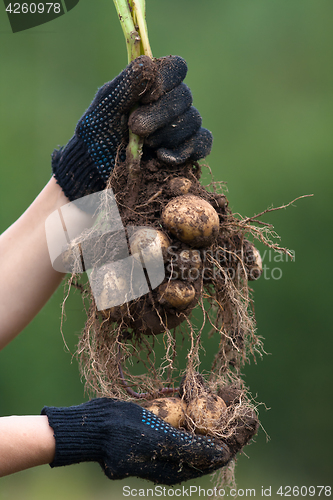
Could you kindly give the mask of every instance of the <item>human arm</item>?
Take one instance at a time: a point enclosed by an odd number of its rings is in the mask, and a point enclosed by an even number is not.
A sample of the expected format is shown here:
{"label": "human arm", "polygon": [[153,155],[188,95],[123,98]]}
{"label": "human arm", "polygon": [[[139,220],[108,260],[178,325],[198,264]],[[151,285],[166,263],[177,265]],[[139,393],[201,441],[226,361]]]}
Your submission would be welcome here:
{"label": "human arm", "polygon": [[171,485],[209,473],[227,464],[232,457],[228,446],[221,441],[194,435],[175,429],[148,411],[135,404],[104,398],[99,398],[74,407],[63,408],[45,407],[40,416],[13,416],[0,418],[0,477],[43,464],[48,464],[55,467],[90,461],[95,461],[99,463],[107,477],[111,479],[119,479],[131,476],[136,476],[163,484]]}
{"label": "human arm", "polygon": [[193,434],[176,429],[137,404],[106,398],[99,398],[77,406],[61,408],[51,407],[44,407],[40,416],[4,417],[0,418],[0,477],[32,467],[45,464],[55,467],[93,461],[98,462],[108,479],[121,479],[126,477],[135,476],[162,484],[171,485],[205,475],[227,465],[241,448],[250,441],[258,429],[258,422],[254,415],[245,416],[238,424],[238,432],[234,437],[224,440]]}
{"label": "human arm", "polygon": [[54,151],[52,162],[54,176],[25,213],[6,231],[0,237],[0,273],[2,285],[0,289],[0,350],[9,343],[34,317],[48,300],[65,276],[52,268],[48,252],[45,233],[45,220],[53,211],[72,200],[104,188],[120,148],[128,139],[128,120],[130,111],[136,102],[143,101],[131,118],[130,125],[136,133],[145,137],[145,154],[155,154],[163,161],[171,166],[190,159],[197,160],[209,154],[213,138],[209,131],[202,128],[200,114],[192,105],[191,92],[183,82],[187,69],[185,61],[176,55],[153,61],[143,55],[132,63],[118,76],[99,90],[90,106],[78,123],[74,135],[65,148]]}
{"label": "human arm", "polygon": [[[133,103],[129,101],[124,110],[122,102],[132,87],[133,80],[128,84],[126,72],[102,88],[85,115],[79,122],[75,135],[66,147],[53,153],[53,170],[57,183],[53,178],[26,213],[3,234],[0,241],[0,248],[6,284],[1,296],[4,300],[0,312],[6,319],[0,338],[2,347],[8,343],[37,313],[65,276],[52,269],[47,249],[44,226],[46,218],[54,211],[69,201],[104,188],[120,145],[126,141],[128,113]],[[114,418],[112,410],[106,425],[102,428],[103,434],[108,433],[111,439],[107,449],[99,447],[98,437],[89,425],[85,437],[94,450],[88,450],[73,446],[73,440],[82,430],[82,423],[86,423],[85,407],[70,410],[65,408],[54,410],[62,422],[61,439],[59,447],[59,427],[57,423],[58,441],[58,451],[62,449],[61,458],[69,463],[97,460],[101,465],[111,461],[116,466],[114,448],[122,452],[123,465],[111,473],[107,464],[108,477],[113,478],[137,475],[155,480],[163,480],[163,476],[154,475],[146,468],[150,465],[156,473],[156,467],[172,473],[172,481],[176,482],[203,474],[226,463],[230,457],[225,448],[211,446],[208,440],[191,436],[179,431],[170,431],[166,437],[163,433],[155,434],[153,441],[147,428],[142,429],[141,413],[134,419],[129,403],[121,403],[125,406],[122,415],[132,413],[127,420]],[[158,105],[142,109],[141,118],[137,123],[137,132],[146,137],[147,150],[159,150],[162,160],[173,165],[191,159],[195,161],[209,152],[211,144],[211,133],[203,133],[207,141],[202,141],[201,120],[191,107],[192,98],[189,89],[183,86],[171,95],[167,93],[179,85],[185,74],[178,75],[177,83],[170,77],[169,59],[163,69],[164,77],[159,79],[158,88],[162,101],[156,101]],[[10,432],[13,442],[4,441],[4,456],[9,456],[6,474],[42,463],[50,459],[51,448],[37,440],[33,453],[29,455],[29,439],[24,443],[20,427],[15,424]],[[115,139],[106,156],[110,164],[101,164],[98,156],[94,158],[94,149],[99,144],[109,145],[110,138]],[[144,131],[144,125],[152,113],[159,114],[163,108],[163,121],[153,119],[153,126]],[[67,431],[68,411],[78,415],[78,426]],[[134,432],[133,448],[128,438],[124,447],[122,437],[127,437],[129,428]],[[66,448],[77,454],[74,462],[66,458]],[[143,473],[139,470],[136,456],[144,459]],[[166,141],[165,127],[174,133],[171,141]],[[135,457],[131,474],[127,466]],[[182,120],[178,120],[177,116],[182,113],[187,115]],[[111,107],[115,96],[117,108]],[[12,273],[16,276],[12,283],[6,283],[12,279]],[[50,420],[51,429],[55,427],[55,422]],[[22,425],[26,426],[25,420],[18,420]],[[101,105],[102,117],[97,114]],[[96,401],[96,405],[105,404],[100,400]],[[194,126],[189,126],[195,115]],[[208,460],[206,447],[211,452]],[[144,411],[136,405],[138,413]],[[202,461],[206,456],[206,466]],[[180,466],[185,467],[180,474]],[[52,418],[49,411],[47,417]],[[57,459],[60,466],[58,452]]]}
{"label": "human arm", "polygon": [[39,465],[48,464],[53,461],[55,453],[55,440],[52,429],[49,425],[48,418],[43,414],[38,416],[9,416],[0,418],[0,477],[4,476]]}
{"label": "human arm", "polygon": [[0,350],[4,347],[27,326],[49,299],[60,284],[65,275],[54,270],[51,264],[47,246],[45,231],[45,220],[51,213],[69,201],[53,176],[46,186],[19,219],[12,224],[5,232],[0,235],[0,274],[1,278],[0,297]]}

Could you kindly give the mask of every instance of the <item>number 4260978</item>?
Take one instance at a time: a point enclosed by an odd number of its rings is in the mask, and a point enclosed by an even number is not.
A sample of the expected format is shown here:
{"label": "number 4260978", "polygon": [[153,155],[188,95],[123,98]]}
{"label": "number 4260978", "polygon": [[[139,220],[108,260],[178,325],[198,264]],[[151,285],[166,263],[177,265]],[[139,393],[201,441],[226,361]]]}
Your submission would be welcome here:
{"label": "number 4260978", "polygon": [[286,497],[294,497],[298,496],[303,497],[307,496],[311,497],[315,496],[322,497],[327,496],[325,497],[331,496],[331,486],[291,486],[283,486],[285,487],[280,486],[276,493],[278,495]]}
{"label": "number 4260978", "polygon": [[12,14],[26,14],[28,13],[33,14],[37,13],[41,14],[46,13],[46,14],[53,13],[57,14],[61,13],[61,7],[60,3],[41,2],[37,3],[22,3],[15,2],[17,3],[11,3],[7,6],[6,11]]}

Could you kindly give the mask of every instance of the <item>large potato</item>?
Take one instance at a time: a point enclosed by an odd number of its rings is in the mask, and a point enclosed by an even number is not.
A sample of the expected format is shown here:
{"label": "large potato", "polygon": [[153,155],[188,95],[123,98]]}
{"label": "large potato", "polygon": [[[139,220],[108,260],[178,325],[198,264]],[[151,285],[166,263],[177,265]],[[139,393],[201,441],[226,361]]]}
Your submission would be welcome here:
{"label": "large potato", "polygon": [[210,246],[214,239],[217,235],[219,230],[219,218],[217,213],[210,203],[194,195],[185,195],[174,198],[167,204],[162,213],[162,223],[167,230],[181,241],[186,243],[193,247],[198,248]]}
{"label": "large potato", "polygon": [[194,426],[195,433],[202,434],[214,434],[214,430],[218,429],[219,423],[226,416],[227,407],[223,399],[214,394],[208,393],[203,393],[203,394],[189,402],[187,408],[186,412],[189,420],[188,424],[191,429]]}
{"label": "large potato", "polygon": [[158,417],[162,419],[174,427],[177,428],[183,427],[185,423],[185,410],[186,406],[183,400],[179,398],[175,397],[170,397],[166,398],[160,398],[143,404],[142,406],[153,413]]}

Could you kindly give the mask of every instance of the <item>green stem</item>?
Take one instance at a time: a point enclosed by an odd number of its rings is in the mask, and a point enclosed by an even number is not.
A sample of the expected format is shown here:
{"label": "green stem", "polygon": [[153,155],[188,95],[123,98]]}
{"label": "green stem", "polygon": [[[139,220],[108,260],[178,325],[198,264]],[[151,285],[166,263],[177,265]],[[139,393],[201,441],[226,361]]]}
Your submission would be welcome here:
{"label": "green stem", "polygon": [[128,64],[141,54],[141,40],[138,32],[135,28],[134,21],[132,14],[133,11],[130,5],[128,0],[114,0],[115,5],[123,31],[125,37],[128,57]]}
{"label": "green stem", "polygon": [[[147,25],[145,19],[145,0],[114,0],[114,2],[125,37],[128,57],[128,63],[141,55],[146,55],[153,58],[148,38]],[[138,170],[142,153],[143,139],[129,131],[129,142],[126,156],[129,167],[129,175],[133,180],[138,174]]]}
{"label": "green stem", "polygon": [[139,35],[141,39],[142,51],[141,53],[146,55],[152,59],[153,57],[149,42],[147,26],[145,16],[145,0],[132,0],[134,12],[136,20],[136,24],[139,30]]}

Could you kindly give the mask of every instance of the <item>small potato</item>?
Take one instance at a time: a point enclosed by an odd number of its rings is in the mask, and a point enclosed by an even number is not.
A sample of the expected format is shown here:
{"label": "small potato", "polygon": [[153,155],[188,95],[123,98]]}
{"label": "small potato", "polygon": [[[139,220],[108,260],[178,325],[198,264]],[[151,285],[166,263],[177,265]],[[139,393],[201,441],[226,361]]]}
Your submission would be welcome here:
{"label": "small potato", "polygon": [[185,281],[195,281],[199,279],[201,275],[200,270],[202,266],[202,262],[199,250],[195,249],[184,249],[178,253],[174,253],[171,261],[170,259],[167,269],[171,274],[171,279],[179,279]]}
{"label": "small potato", "polygon": [[165,228],[169,231],[181,241],[186,243],[195,248],[207,247],[211,245],[219,230],[219,218],[217,213],[210,203],[196,196],[190,195],[185,195],[174,198],[167,204],[162,213],[162,222]]}
{"label": "small potato", "polygon": [[173,307],[179,310],[183,310],[187,308],[194,299],[195,297],[195,289],[191,284],[176,280],[174,281],[170,281],[159,286],[158,292],[159,296],[159,301],[162,305],[166,304],[170,307]]}
{"label": "small potato", "polygon": [[[135,309],[137,304],[134,304],[131,310],[131,318],[136,318],[130,323],[130,327],[135,331],[147,335],[156,335],[164,332],[168,329],[173,329],[182,323],[185,319],[185,315],[174,309],[170,309],[166,310],[165,308],[160,306],[158,311],[152,308],[151,304],[145,303],[142,308]],[[140,301],[138,303],[140,306]]]}
{"label": "small potato", "polygon": [[262,259],[260,254],[256,247],[249,241],[245,241],[244,248],[244,257],[245,265],[247,273],[247,277],[249,281],[257,280],[261,276],[263,268],[262,263]]}
{"label": "small potato", "polygon": [[194,427],[195,432],[199,434],[213,434],[216,429],[218,428],[219,424],[226,414],[227,406],[223,399],[214,394],[209,393],[205,393],[192,400],[188,404],[186,412],[189,418],[189,427]]}
{"label": "small potato", "polygon": [[215,197],[215,202],[219,208],[220,208],[224,209],[227,205],[228,204],[225,196],[224,195],[220,195]]}
{"label": "small potato", "polygon": [[182,250],[179,255],[180,264],[183,265],[189,263],[190,263],[191,267],[195,268],[196,269],[200,269],[202,263],[200,254],[198,250],[194,250],[186,249],[187,250]]}
{"label": "small potato", "polygon": [[188,193],[192,185],[192,182],[188,179],[184,177],[175,177],[170,180],[169,185],[171,191],[174,195],[178,196],[180,195],[184,195]]}
{"label": "small potato", "polygon": [[200,278],[201,275],[200,270],[202,266],[202,262],[199,250],[193,250],[187,249],[181,251],[179,255],[178,270],[179,275],[180,279],[191,281],[194,281]]}
{"label": "small potato", "polygon": [[125,295],[128,289],[128,284],[122,276],[113,269],[108,269],[105,265],[100,268],[93,270],[90,276],[90,280],[94,293],[96,302],[99,310],[104,310],[112,308],[116,305],[119,305],[118,297]]}
{"label": "small potato", "polygon": [[170,397],[166,398],[160,398],[143,404],[142,406],[153,413],[158,417],[162,419],[174,427],[177,428],[183,427],[185,423],[185,412],[186,406],[183,400],[179,398],[175,397]]}
{"label": "small potato", "polygon": [[[138,297],[145,295],[148,289],[146,280],[137,279],[137,276],[141,277],[142,273],[142,268],[136,260],[123,259],[115,262],[111,262],[95,269],[87,271],[90,285],[96,304],[98,310],[104,310],[113,308],[127,303]],[[137,272],[140,266],[139,273]]]}

